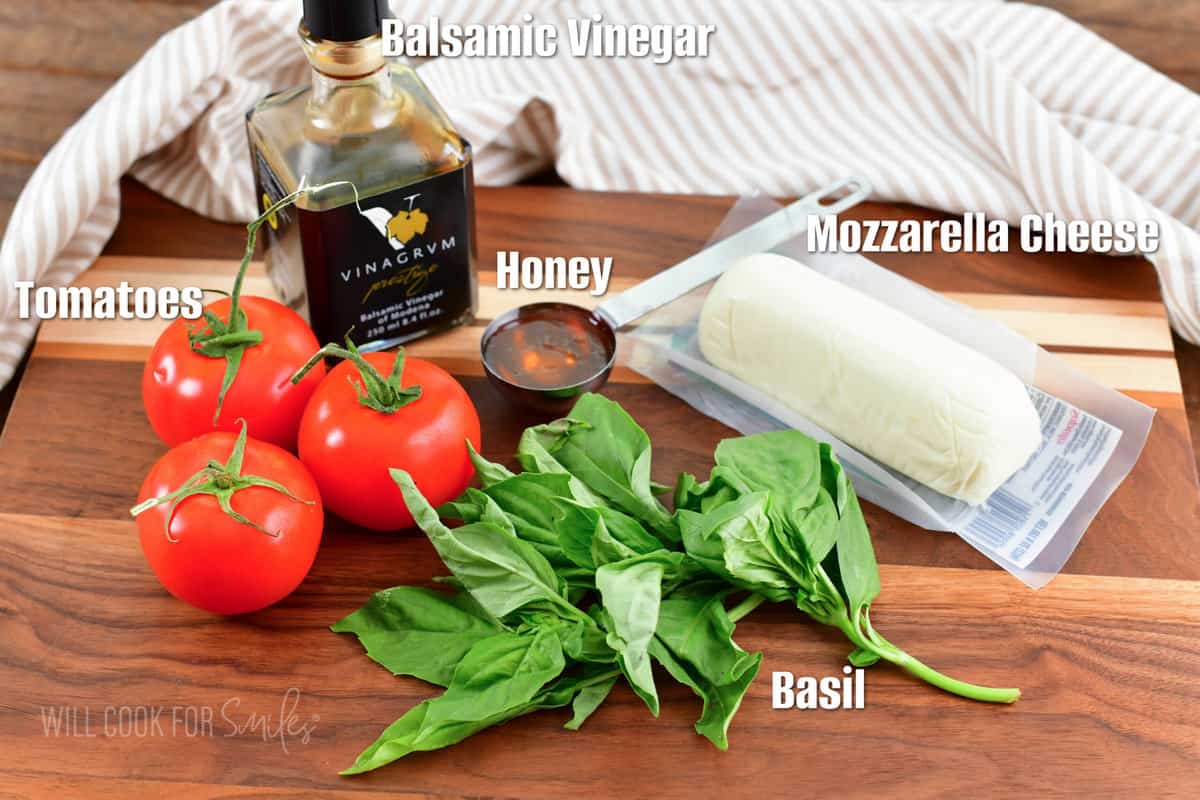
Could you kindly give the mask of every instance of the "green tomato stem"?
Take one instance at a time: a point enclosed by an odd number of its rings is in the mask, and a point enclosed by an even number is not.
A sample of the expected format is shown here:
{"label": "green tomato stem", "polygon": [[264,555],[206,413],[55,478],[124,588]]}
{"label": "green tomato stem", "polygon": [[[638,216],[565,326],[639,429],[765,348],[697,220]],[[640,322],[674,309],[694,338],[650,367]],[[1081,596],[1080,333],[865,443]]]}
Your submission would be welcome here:
{"label": "green tomato stem", "polygon": [[230,295],[231,302],[227,319],[222,320],[209,311],[205,315],[208,324],[188,331],[188,336],[193,352],[209,358],[224,358],[227,363],[213,417],[214,426],[218,422],[227,392],[236,378],[245,349],[261,344],[262,336],[260,331],[249,329],[245,314],[241,308],[240,301],[246,273],[255,250],[258,229],[278,211],[293,204],[303,195],[314,193],[349,182],[341,181],[309,187],[302,182],[299,188],[274,203],[257,218],[247,225],[247,243]]}
{"label": "green tomato stem", "polygon": [[294,501],[312,505],[315,501],[300,499],[284,486],[275,481],[259,476],[241,474],[247,437],[247,427],[244,420],[240,420],[241,430],[225,464],[213,460],[187,480],[178,488],[162,496],[148,499],[134,506],[129,512],[135,517],[155,506],[170,503],[164,528],[167,539],[173,543],[179,541],[170,533],[170,526],[181,503],[191,497],[204,494],[214,497],[225,514],[239,523],[247,525],[272,537],[278,537],[278,533],[269,530],[233,509],[231,503],[233,496],[242,489],[252,486],[259,486],[271,489]]}
{"label": "green tomato stem", "polygon": [[204,344],[211,346],[226,347],[253,346],[261,342],[263,337],[261,332],[257,330],[244,329],[207,337],[203,339]]}
{"label": "green tomato stem", "polygon": [[240,296],[248,266],[253,256],[256,245],[257,232],[262,225],[279,211],[294,204],[302,196],[311,195],[337,186],[348,185],[354,190],[356,205],[358,201],[357,189],[351,181],[336,181],[314,186],[306,186],[303,179],[297,189],[273,203],[258,217],[247,225],[247,243],[239,269],[235,279],[231,295],[230,324],[234,324],[239,306]]}
{"label": "green tomato stem", "polygon": [[318,362],[327,357],[335,357],[349,360],[357,366],[363,384],[358,387],[360,403],[366,407],[383,414],[391,414],[420,398],[422,391],[420,386],[401,387],[401,381],[405,359],[405,350],[398,347],[390,374],[385,378],[360,352],[348,336],[345,347],[332,343],[326,345],[316,352],[290,379],[293,384],[298,383]]}

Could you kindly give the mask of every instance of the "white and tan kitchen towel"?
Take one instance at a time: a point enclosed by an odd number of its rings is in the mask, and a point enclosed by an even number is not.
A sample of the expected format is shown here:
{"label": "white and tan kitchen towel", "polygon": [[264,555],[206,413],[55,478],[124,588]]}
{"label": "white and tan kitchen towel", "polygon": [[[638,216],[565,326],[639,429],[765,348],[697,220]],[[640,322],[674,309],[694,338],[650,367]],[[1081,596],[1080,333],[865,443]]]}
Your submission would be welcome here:
{"label": "white and tan kitchen towel", "polygon": [[[477,150],[476,178],[482,184],[506,184],[552,164],[570,185],[597,190],[795,195],[850,173],[870,178],[877,198],[959,212],[975,210],[1015,223],[1023,213],[1049,211],[1069,219],[1157,219],[1162,243],[1153,255],[1171,322],[1185,339],[1200,340],[1200,97],[1056,13],[1022,4],[990,2],[876,2],[837,0],[600,0],[555,2],[516,0],[405,0],[394,7],[400,19],[423,23],[431,16],[462,23],[520,22],[524,13],[566,31],[566,20],[603,11],[605,22],[716,24],[708,58],[677,59],[666,65],[630,58],[573,58],[564,46],[553,58],[437,59],[420,66],[421,75]],[[306,81],[307,67],[295,39],[300,0],[228,0],[166,35],[67,132],[40,164],[18,200],[0,249],[0,384],[7,381],[34,332],[34,322],[18,320],[14,281],[64,286],[92,263],[113,231],[119,213],[119,177],[127,172],[184,206],[220,220],[248,221],[256,212],[243,115],[263,94]]]}

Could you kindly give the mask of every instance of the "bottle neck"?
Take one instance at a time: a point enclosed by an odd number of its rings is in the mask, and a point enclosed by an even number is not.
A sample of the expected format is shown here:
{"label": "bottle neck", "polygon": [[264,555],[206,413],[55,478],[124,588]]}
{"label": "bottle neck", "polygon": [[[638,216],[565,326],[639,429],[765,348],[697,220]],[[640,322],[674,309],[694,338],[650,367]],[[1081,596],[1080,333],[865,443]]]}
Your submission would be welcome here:
{"label": "bottle neck", "polygon": [[339,90],[352,87],[373,89],[386,98],[392,91],[392,83],[388,76],[387,63],[382,54],[382,42],[378,35],[352,42],[336,42],[314,38],[301,24],[300,36],[303,48],[312,68],[312,102],[319,104],[326,102]]}
{"label": "bottle neck", "polygon": [[315,66],[311,69],[311,83],[312,87],[311,102],[317,105],[323,105],[330,102],[336,92],[350,88],[359,89],[372,89],[382,97],[389,98],[394,90],[385,65],[381,65],[373,72],[367,75],[348,78],[333,76],[325,73]]}

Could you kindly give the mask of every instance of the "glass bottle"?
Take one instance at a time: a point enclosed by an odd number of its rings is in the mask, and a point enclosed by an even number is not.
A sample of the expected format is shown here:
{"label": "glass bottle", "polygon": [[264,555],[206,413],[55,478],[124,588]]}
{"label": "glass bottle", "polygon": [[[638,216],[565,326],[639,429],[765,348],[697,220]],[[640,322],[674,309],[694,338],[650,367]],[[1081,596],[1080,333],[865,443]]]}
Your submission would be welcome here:
{"label": "glass bottle", "polygon": [[388,10],[383,0],[305,0],[299,39],[312,68],[312,84],[269,95],[246,115],[258,199],[264,209],[301,186],[346,182],[315,193],[301,195],[294,206],[277,212],[263,228],[267,270],[284,301],[308,319],[321,342],[339,341],[349,333],[362,350],[378,350],[472,320],[477,305],[471,151],[412,68],[387,61],[382,55],[381,20]]}

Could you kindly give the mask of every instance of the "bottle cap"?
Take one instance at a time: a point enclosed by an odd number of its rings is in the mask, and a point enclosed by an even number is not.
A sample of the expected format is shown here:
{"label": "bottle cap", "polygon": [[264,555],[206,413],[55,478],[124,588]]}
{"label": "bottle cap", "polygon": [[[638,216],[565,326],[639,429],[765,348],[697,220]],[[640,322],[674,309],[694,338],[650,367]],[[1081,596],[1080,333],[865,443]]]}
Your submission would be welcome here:
{"label": "bottle cap", "polygon": [[303,0],[303,24],[314,38],[328,41],[351,42],[379,34],[382,29],[382,19],[391,14],[386,0]]}

